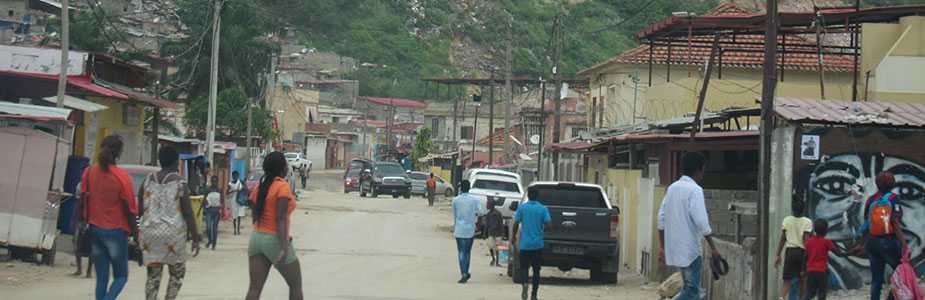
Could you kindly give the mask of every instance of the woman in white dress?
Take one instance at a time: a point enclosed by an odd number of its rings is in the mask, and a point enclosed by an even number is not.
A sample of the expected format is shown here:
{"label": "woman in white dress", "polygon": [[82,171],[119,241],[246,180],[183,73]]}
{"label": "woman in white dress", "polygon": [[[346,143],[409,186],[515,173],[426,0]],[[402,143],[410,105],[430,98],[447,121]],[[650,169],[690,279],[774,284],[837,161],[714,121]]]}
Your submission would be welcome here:
{"label": "woman in white dress", "polygon": [[[234,235],[240,235],[241,219],[246,216],[246,207],[239,202],[239,198],[245,197],[240,195],[242,190],[244,189],[244,184],[239,177],[240,175],[238,171],[232,171],[232,177],[227,187],[226,201],[228,202],[226,205],[231,208],[231,216],[233,223],[234,231]],[[246,199],[240,199],[244,201],[246,201]]]}

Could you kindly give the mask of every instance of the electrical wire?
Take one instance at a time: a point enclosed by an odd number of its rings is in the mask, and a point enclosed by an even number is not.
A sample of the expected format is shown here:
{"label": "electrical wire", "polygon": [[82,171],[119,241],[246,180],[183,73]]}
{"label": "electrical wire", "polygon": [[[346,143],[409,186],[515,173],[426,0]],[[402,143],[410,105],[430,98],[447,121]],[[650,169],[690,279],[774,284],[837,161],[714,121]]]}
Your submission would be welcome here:
{"label": "electrical wire", "polygon": [[650,6],[658,0],[651,0],[646,3],[638,10],[634,13],[628,17],[615,24],[606,26],[602,28],[596,30],[590,31],[586,31],[585,33],[595,34],[615,28],[619,27],[638,16]]}

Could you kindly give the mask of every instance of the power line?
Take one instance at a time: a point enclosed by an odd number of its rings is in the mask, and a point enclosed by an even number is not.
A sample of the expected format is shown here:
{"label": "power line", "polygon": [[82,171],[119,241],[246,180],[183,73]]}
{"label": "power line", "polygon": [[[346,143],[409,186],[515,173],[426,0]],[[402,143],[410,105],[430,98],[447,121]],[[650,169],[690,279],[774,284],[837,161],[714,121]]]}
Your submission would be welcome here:
{"label": "power line", "polygon": [[612,29],[618,27],[622,26],[622,25],[638,16],[650,6],[658,0],[651,0],[646,3],[638,10],[633,14],[617,23],[612,25],[606,26],[602,28],[592,31],[585,33],[595,34]]}

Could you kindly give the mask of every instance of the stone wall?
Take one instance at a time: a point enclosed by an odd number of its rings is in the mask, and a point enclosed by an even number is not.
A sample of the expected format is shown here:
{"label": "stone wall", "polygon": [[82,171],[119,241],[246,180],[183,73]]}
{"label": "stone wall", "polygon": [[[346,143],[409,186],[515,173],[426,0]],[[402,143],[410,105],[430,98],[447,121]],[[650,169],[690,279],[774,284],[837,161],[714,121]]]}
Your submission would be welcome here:
{"label": "stone wall", "polygon": [[[746,238],[742,245],[720,239],[714,239],[717,248],[729,265],[729,269],[727,274],[714,282],[712,275],[709,260],[704,260],[704,270],[702,280],[702,285],[706,291],[706,299],[713,300],[734,300],[757,299],[755,294],[757,279],[754,269],[754,260],[757,250],[757,240],[754,238]],[[709,246],[704,242],[704,253],[709,253]]]}

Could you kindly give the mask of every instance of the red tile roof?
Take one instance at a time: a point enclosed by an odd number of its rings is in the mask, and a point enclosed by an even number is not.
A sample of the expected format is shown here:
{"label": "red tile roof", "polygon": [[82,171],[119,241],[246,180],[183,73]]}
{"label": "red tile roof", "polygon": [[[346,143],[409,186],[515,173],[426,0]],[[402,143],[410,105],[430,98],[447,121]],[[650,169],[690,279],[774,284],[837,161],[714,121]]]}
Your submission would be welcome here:
{"label": "red tile roof", "polygon": [[890,126],[912,127],[925,128],[925,104],[917,103],[889,102],[880,101],[860,102],[784,97],[777,97],[774,104],[776,113],[782,118],[787,120],[808,123],[859,125]]}
{"label": "red tile roof", "polygon": [[[723,67],[759,69],[763,67],[764,34],[748,34],[746,35],[724,35],[720,41],[720,45],[723,50],[717,57],[716,63],[721,63]],[[713,39],[712,35],[696,35],[691,38],[689,48],[686,37],[676,39],[671,48],[671,59],[668,55],[668,47],[665,42],[656,43],[655,47],[652,52],[652,63],[659,65],[673,65],[700,66],[705,65],[710,55]],[[813,71],[818,70],[818,59],[816,43],[804,37],[790,34],[779,36],[779,45],[784,49],[790,51],[799,51],[804,53],[788,53],[779,55],[778,63],[786,70]],[[579,72],[580,75],[586,75],[611,63],[640,64],[648,64],[650,59],[650,45],[645,43],[638,47],[624,52],[614,58],[597,64]],[[853,60],[850,54],[833,53],[823,49],[823,70],[830,72],[848,72],[853,70]],[[728,3],[719,6],[705,15],[709,17],[724,17],[755,14]]]}
{"label": "red tile roof", "polygon": [[419,101],[408,99],[391,98],[369,97],[363,97],[371,103],[387,106],[404,107],[420,109],[424,109],[428,107],[427,103]]}

